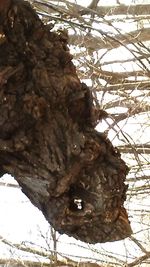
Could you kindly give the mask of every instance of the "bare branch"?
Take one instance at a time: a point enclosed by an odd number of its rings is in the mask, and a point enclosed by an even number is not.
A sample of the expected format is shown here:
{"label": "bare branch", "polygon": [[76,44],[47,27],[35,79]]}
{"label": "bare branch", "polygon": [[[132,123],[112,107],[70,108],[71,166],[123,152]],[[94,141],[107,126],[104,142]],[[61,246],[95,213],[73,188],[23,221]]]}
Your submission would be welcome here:
{"label": "bare branch", "polygon": [[132,267],[136,266],[136,265],[141,263],[146,260],[150,258],[150,252],[147,252],[147,253],[137,258],[132,262],[126,265],[125,267]]}
{"label": "bare branch", "polygon": [[140,29],[131,32],[126,34],[119,34],[114,36],[114,39],[116,39],[116,42],[115,40],[111,40],[111,43],[110,41],[107,37],[103,36],[103,38],[97,37],[90,34],[86,35],[76,35],[78,34],[70,35],[69,38],[69,43],[75,45],[84,46],[95,51],[101,49],[112,49],[117,48],[121,46],[120,42],[125,46],[128,44],[133,44],[138,42],[141,41],[141,42],[148,41],[150,40],[150,28],[143,28],[142,30]]}
{"label": "bare branch", "polygon": [[150,13],[150,6],[149,4],[141,5],[126,5],[120,4],[122,5],[114,6],[101,6],[97,7],[97,13],[102,16],[113,16],[117,15],[134,16],[149,15]]}

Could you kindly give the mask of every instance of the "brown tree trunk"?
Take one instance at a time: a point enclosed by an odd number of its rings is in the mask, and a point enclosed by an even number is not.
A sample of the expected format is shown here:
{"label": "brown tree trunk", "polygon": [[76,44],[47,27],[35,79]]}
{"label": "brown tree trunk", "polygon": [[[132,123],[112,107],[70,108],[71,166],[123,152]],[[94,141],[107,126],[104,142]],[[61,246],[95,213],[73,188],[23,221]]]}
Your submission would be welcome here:
{"label": "brown tree trunk", "polygon": [[[65,32],[55,32],[42,22],[28,3],[21,0],[0,1],[0,31],[1,35],[0,42],[0,162],[1,174],[8,173],[15,177],[24,192],[32,202],[36,206],[42,211],[46,218],[57,231],[64,233],[86,242],[92,243],[118,240],[128,236],[132,233],[127,214],[123,206],[125,199],[127,187],[124,183],[128,170],[117,149],[113,147],[105,135],[94,130],[97,121],[94,112],[93,101],[89,88],[78,79],[67,45],[67,36]],[[106,114],[102,110],[100,115]]]}

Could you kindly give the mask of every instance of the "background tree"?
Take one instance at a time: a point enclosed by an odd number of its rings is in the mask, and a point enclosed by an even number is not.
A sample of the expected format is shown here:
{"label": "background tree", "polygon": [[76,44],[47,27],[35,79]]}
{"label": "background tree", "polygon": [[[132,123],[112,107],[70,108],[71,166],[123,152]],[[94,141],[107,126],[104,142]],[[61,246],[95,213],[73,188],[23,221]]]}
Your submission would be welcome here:
{"label": "background tree", "polygon": [[[148,137],[149,123],[149,30],[148,26],[149,20],[149,5],[132,5],[128,6],[120,4],[112,6],[101,6],[101,2],[94,1],[86,8],[68,1],[59,1],[59,6],[55,2],[41,1],[33,1],[35,6],[45,23],[49,24],[53,23],[56,29],[63,25],[64,29],[68,29],[70,46],[74,55],[74,61],[77,66],[79,77],[91,87],[94,97],[96,108],[105,110],[105,115],[97,128],[101,131],[105,130],[105,132],[113,143],[118,146],[126,161],[130,167],[130,172],[127,179],[127,183],[129,183],[128,196],[126,204],[131,218],[131,222],[139,229],[138,225],[140,222],[140,229],[131,240],[139,247],[141,254],[138,258],[127,260],[132,262],[126,266],[134,266],[142,262],[143,263],[149,259],[149,206],[148,202],[149,198],[149,139]],[[115,260],[118,264],[122,265],[125,259],[120,263]],[[127,247],[126,252],[130,252]]]}

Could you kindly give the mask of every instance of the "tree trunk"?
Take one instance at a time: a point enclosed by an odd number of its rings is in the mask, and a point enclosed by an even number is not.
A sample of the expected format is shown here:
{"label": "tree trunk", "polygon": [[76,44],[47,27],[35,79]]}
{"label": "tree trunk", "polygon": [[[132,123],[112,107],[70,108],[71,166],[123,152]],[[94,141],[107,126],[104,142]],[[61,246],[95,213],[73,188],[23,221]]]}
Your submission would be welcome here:
{"label": "tree trunk", "polygon": [[[125,200],[127,187],[124,183],[128,170],[117,149],[113,147],[111,143],[103,133],[97,132],[94,128],[97,122],[91,93],[88,87],[80,81],[76,73],[76,69],[72,62],[72,57],[69,52],[67,44],[67,34],[61,31],[55,32],[42,22],[28,3],[21,0],[0,0],[0,31],[1,35],[0,42],[0,162],[1,174],[8,173],[15,177],[21,187],[23,192],[28,196],[32,203],[42,211],[45,217],[54,228],[61,233],[65,233],[83,241],[91,243],[112,241],[123,239],[132,233],[127,214],[123,206]],[[99,117],[106,113],[101,111]]]}

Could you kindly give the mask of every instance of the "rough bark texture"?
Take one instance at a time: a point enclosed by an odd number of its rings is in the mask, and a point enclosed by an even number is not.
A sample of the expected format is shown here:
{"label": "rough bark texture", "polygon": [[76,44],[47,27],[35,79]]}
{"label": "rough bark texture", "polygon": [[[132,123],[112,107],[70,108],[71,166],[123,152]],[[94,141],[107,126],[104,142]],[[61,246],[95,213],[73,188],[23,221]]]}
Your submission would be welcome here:
{"label": "rough bark texture", "polygon": [[67,45],[67,35],[62,32],[54,32],[43,24],[29,4],[21,0],[5,1],[0,0],[0,31],[1,35],[0,42],[0,161],[1,175],[8,172],[15,177],[24,192],[32,202],[36,206],[42,211],[46,218],[55,229],[61,233],[65,233],[83,241],[91,243],[112,241],[122,239],[132,234],[127,214],[123,206],[125,200],[127,187],[124,183],[128,169],[117,150],[112,145],[105,135],[94,130],[96,120],[92,96],[88,87],[78,79]]}

